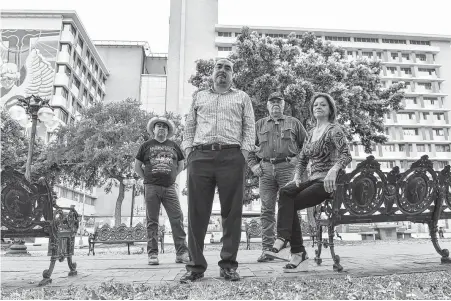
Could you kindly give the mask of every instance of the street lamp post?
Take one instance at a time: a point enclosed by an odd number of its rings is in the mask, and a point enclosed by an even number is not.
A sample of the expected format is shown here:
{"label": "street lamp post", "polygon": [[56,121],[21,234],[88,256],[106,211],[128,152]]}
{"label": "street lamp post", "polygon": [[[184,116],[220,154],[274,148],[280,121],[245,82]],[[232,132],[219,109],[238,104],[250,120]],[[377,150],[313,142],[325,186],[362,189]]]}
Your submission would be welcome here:
{"label": "street lamp post", "polygon": [[49,104],[49,99],[45,100],[37,96],[32,95],[22,99],[18,99],[18,104],[10,108],[9,112],[12,118],[18,121],[22,125],[26,125],[28,122],[28,116],[30,116],[32,121],[28,153],[26,165],[25,178],[29,181],[31,181],[31,170],[32,156],[33,152],[36,133],[37,124],[38,120],[44,123],[47,128],[53,128],[59,124],[54,118],[53,110]]}
{"label": "street lamp post", "polygon": [[[55,120],[53,110],[49,104],[49,100],[45,100],[37,96],[32,95],[22,99],[18,99],[18,103],[10,108],[9,111],[11,118],[17,120],[21,125],[25,127],[28,125],[29,117],[30,115],[32,121],[31,128],[30,139],[26,164],[25,177],[31,183],[31,167],[37,124],[38,120],[44,123],[47,128],[53,129],[58,126],[58,121]],[[22,254],[26,253],[27,248],[24,241],[19,239],[18,241],[14,239],[14,243],[10,248],[9,254]]]}

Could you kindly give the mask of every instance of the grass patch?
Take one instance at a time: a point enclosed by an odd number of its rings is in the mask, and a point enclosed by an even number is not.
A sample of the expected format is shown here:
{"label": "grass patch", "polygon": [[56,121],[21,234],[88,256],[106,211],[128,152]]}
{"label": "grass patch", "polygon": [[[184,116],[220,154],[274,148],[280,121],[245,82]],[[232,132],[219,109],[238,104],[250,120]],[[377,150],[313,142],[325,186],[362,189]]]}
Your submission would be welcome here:
{"label": "grass patch", "polygon": [[332,278],[283,278],[251,279],[233,283],[215,279],[187,284],[181,284],[175,282],[159,285],[153,285],[122,283],[104,283],[96,286],[70,287],[62,289],[45,288],[27,289],[22,289],[6,292],[2,290],[1,295],[2,299],[22,300],[27,299],[72,299],[76,300],[85,299],[97,300],[102,299],[134,299],[138,300],[171,299],[208,299],[213,300],[236,299],[256,300],[267,299],[321,299],[326,300],[339,299],[344,300],[371,299],[375,300],[394,299],[421,299],[446,300],[451,299],[451,274],[444,271],[439,272],[420,273],[352,278],[347,276]]}

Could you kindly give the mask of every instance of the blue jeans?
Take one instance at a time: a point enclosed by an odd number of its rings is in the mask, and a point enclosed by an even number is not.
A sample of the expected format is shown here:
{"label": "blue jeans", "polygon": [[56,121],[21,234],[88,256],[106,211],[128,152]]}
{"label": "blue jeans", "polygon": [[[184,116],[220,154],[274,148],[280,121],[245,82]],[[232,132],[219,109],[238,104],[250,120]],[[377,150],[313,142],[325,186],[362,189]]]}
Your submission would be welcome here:
{"label": "blue jeans", "polygon": [[159,222],[160,204],[163,204],[169,219],[176,251],[176,255],[180,255],[187,252],[186,235],[183,225],[183,214],[180,205],[177,192],[174,184],[168,187],[161,186],[150,184],[145,184],[146,217],[147,219],[147,236],[148,240],[147,245],[147,252],[149,256],[158,254],[158,228]]}
{"label": "blue jeans", "polygon": [[260,162],[263,173],[259,180],[259,189],[260,197],[262,202],[261,209],[262,241],[262,246],[263,250],[270,250],[274,244],[275,236],[276,219],[275,212],[275,207],[279,189],[285,186],[288,182],[292,180],[294,176],[294,165],[288,162],[283,162],[276,164],[272,164],[268,162]]}

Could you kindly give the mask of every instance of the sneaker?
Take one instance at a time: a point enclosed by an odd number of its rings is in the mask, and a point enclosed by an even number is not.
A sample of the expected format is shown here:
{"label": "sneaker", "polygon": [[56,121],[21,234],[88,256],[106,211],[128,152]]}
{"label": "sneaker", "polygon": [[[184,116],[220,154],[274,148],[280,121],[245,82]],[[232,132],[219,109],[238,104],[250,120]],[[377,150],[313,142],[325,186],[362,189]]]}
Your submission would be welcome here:
{"label": "sneaker", "polygon": [[267,262],[272,261],[275,259],[272,257],[266,255],[265,250],[264,250],[260,256],[257,260],[257,262]]}
{"label": "sneaker", "polygon": [[204,277],[204,273],[203,272],[201,273],[188,271],[180,278],[180,282],[183,283],[193,282],[198,280]]}
{"label": "sneaker", "polygon": [[182,255],[177,255],[176,258],[175,262],[177,263],[181,263],[186,264],[190,261],[190,257],[189,257],[188,253],[184,252],[186,253],[180,254]]}
{"label": "sneaker", "polygon": [[305,252],[296,253],[292,253],[292,257],[290,263],[289,263],[283,268],[283,272],[288,273],[304,272],[308,271],[308,260],[307,262],[308,257],[307,253],[304,251]]}
{"label": "sneaker", "polygon": [[240,279],[240,277],[235,268],[220,268],[220,277],[222,277],[226,280],[235,281],[239,281]]}
{"label": "sneaker", "polygon": [[148,258],[148,265],[159,265],[158,255],[150,255]]}

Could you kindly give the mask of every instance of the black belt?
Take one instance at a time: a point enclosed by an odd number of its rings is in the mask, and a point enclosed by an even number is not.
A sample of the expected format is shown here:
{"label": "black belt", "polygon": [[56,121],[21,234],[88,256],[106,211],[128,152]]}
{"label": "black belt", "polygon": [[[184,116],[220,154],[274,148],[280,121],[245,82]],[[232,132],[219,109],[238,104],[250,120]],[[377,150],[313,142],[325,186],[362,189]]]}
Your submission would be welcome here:
{"label": "black belt", "polygon": [[287,156],[289,157],[281,158],[263,158],[262,161],[265,162],[269,162],[273,164],[277,164],[283,162],[290,162],[290,159],[296,156]]}
{"label": "black belt", "polygon": [[208,144],[200,145],[193,146],[194,149],[203,150],[209,150],[216,151],[224,149],[236,148],[240,148],[242,147],[238,144],[223,145],[216,143],[212,144]]}

